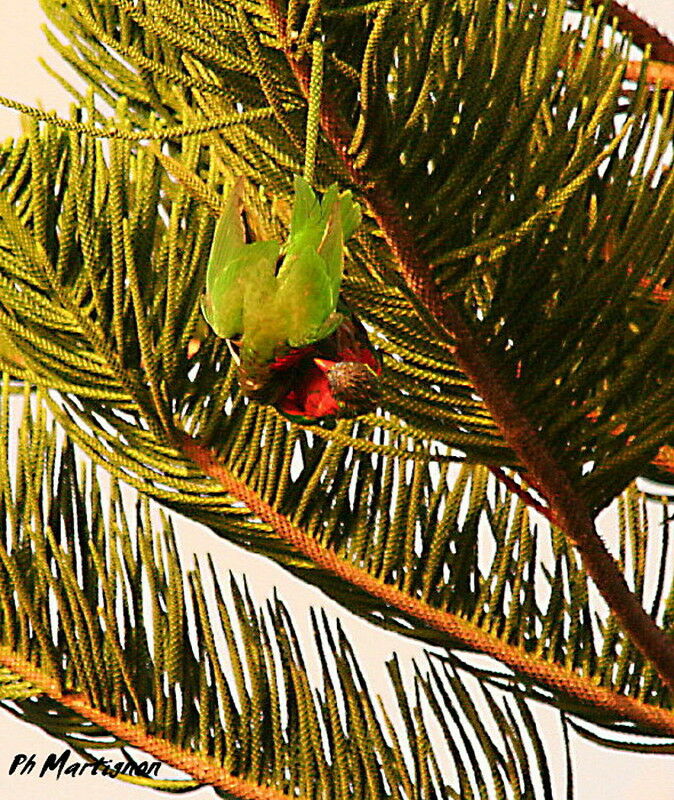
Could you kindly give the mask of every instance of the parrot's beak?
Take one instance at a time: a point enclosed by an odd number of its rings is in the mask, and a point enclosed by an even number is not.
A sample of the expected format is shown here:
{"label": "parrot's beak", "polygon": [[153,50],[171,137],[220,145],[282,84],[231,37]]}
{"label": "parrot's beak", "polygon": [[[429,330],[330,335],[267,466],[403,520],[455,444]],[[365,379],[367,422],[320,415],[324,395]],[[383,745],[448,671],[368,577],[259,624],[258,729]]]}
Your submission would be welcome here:
{"label": "parrot's beak", "polygon": [[323,373],[327,374],[330,370],[334,366],[335,362],[324,359],[318,358],[314,358],[313,360],[315,364],[320,368]]}

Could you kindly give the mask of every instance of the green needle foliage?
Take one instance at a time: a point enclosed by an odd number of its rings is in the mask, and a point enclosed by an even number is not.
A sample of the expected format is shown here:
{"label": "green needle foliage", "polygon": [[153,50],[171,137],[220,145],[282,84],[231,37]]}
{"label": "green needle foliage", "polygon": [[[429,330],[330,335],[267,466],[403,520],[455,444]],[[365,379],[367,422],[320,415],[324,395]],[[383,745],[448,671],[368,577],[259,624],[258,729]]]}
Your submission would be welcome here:
{"label": "green needle foliage", "polygon": [[[639,476],[668,481],[668,449],[674,424],[671,278],[674,256],[673,98],[642,71],[636,84],[624,81],[628,44],[602,9],[554,0],[388,0],[381,2],[249,0],[43,0],[55,48],[90,86],[67,120],[13,102],[32,116],[23,136],[0,147],[0,361],[13,382],[24,382],[26,403],[15,478],[2,463],[0,521],[6,516],[0,590],[2,652],[40,671],[34,680],[1,658],[0,693],[26,718],[63,737],[92,724],[86,751],[108,735],[156,754],[159,740],[175,744],[185,772],[230,797],[395,797],[552,797],[544,751],[525,697],[552,704],[575,731],[618,747],[669,749],[674,731],[670,675],[623,612],[626,594],[663,633],[674,627],[668,499],[645,491]],[[294,177],[301,172],[321,192],[334,183],[358,200],[364,220],[348,243],[342,291],[384,357],[383,396],[377,412],[352,420],[303,428],[240,395],[229,349],[204,323],[201,305],[212,238],[224,199],[237,179],[255,238],[286,240]],[[389,669],[398,707],[378,709],[345,635],[314,613],[320,689],[307,672],[296,634],[280,599],[261,612],[236,581],[227,602],[218,576],[182,570],[179,532],[152,533],[147,498],[209,527],[216,534],[277,562],[375,625],[433,646],[431,659],[410,676],[394,662]],[[609,611],[595,597],[587,545],[568,508],[589,521],[619,496],[614,578],[598,582]],[[109,474],[114,489],[107,513],[95,477],[78,474],[81,454]],[[119,500],[119,481],[142,495],[135,525],[126,523]],[[6,454],[9,426],[7,379],[1,430]],[[473,652],[497,658],[503,666],[486,668]]]}
{"label": "green needle foliage", "polygon": [[[471,697],[454,663],[427,664],[424,671],[412,665],[410,690],[404,687],[402,667],[396,659],[387,664],[395,703],[386,708],[373,697],[347,636],[323,615],[313,615],[315,657],[321,668],[309,677],[304,653],[288,611],[278,598],[258,611],[244,585],[231,578],[227,589],[210,558],[207,568],[183,569],[172,525],[164,516],[161,532],[153,526],[148,502],[138,500],[131,513],[122,506],[120,487],[114,479],[102,490],[93,464],[78,462],[72,444],[49,422],[42,396],[26,385],[23,413],[9,411],[10,383],[5,375],[2,398],[2,453],[8,463],[10,427],[18,431],[19,447],[13,474],[3,473],[0,555],[0,580],[3,585],[0,702],[23,719],[40,726],[88,760],[100,751],[123,747],[126,738],[153,751],[159,738],[174,745],[167,762],[186,771],[209,767],[218,790],[230,779],[232,789],[221,796],[407,797],[454,798],[532,796],[535,785],[551,798],[551,783],[534,720],[520,692],[511,697],[484,686],[479,698]],[[198,781],[137,778],[133,781],[160,790],[181,791],[199,786]],[[493,709],[500,721],[498,738],[483,725],[476,701]],[[22,678],[28,659],[34,666],[32,683]],[[427,729],[438,725],[442,735],[433,744]],[[124,751],[109,759],[111,763],[131,757]],[[109,714],[109,727],[96,713]]]}

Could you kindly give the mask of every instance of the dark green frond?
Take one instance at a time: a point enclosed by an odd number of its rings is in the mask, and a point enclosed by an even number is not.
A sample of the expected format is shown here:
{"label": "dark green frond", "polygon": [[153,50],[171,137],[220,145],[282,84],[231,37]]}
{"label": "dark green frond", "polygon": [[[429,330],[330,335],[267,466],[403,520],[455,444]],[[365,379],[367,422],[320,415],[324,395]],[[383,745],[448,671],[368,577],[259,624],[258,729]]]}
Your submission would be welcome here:
{"label": "dark green frond", "polygon": [[[214,219],[186,188],[170,181],[153,153],[113,140],[108,158],[100,143],[47,128],[7,151],[5,189],[16,205],[2,204],[5,288],[0,282],[1,321],[24,361],[19,373],[60,391],[48,400],[53,415],[85,453],[133,486],[245,547],[268,555],[375,623],[446,646],[467,641],[420,617],[420,612],[450,616],[459,629],[480,631],[492,655],[512,646],[510,665],[521,671],[532,654],[613,691],[664,708],[669,700],[658,678],[649,677],[647,691],[639,684],[643,664],[611,623],[601,645],[587,598],[587,579],[574,555],[557,536],[534,528],[526,508],[490,483],[486,468],[467,466],[460,475],[452,465],[464,452],[493,464],[510,457],[471,386],[449,362],[445,372],[438,368],[442,348],[405,321],[406,294],[368,279],[356,244],[351,255],[362,274],[347,281],[347,293],[370,318],[386,347],[385,364],[390,376],[388,394],[379,413],[330,428],[303,429],[290,425],[274,411],[246,401],[237,390],[229,354],[222,342],[199,331],[199,301]],[[181,428],[214,447],[220,461],[240,483],[322,548],[376,583],[377,594],[357,589],[260,521],[181,452]],[[270,226],[283,226],[271,196],[259,193],[255,210]],[[186,143],[181,156],[188,168],[198,171],[208,152],[196,143]],[[213,190],[222,186],[211,167],[204,176]],[[389,587],[398,592],[398,608],[384,600]],[[399,326],[402,347],[396,350],[389,336]],[[623,670],[613,673],[615,653],[622,653]],[[408,597],[420,604],[413,614],[404,610]],[[19,171],[42,179],[18,183]],[[56,157],[58,180],[45,169]],[[598,714],[608,722],[617,718],[614,710]]]}
{"label": "dark green frond", "polygon": [[[508,389],[507,411],[514,407],[581,505],[594,514],[641,474],[660,475],[649,462],[672,437],[672,262],[674,173],[669,152],[674,126],[672,95],[646,83],[624,84],[626,45],[617,34],[602,49],[606,18],[587,9],[578,30],[561,24],[566,2],[463,0],[310,3],[98,0],[86,2],[43,2],[70,46],[53,37],[57,48],[116,112],[114,126],[89,103],[68,125],[32,123],[28,136],[0,148],[0,361],[13,374],[48,391],[45,403],[73,443],[116,478],[253,551],[273,558],[371,622],[435,645],[485,652],[502,659],[513,672],[475,675],[503,687],[516,687],[605,728],[650,734],[674,730],[670,693],[613,617],[598,610],[581,560],[562,532],[526,507],[525,499],[554,517],[554,491],[538,501],[536,478],[512,443],[508,424],[456,355],[459,335],[442,326],[424,291],[429,285],[467,330],[487,372]],[[504,744],[494,749],[449,659],[429,678],[418,672],[413,700],[392,668],[415,769],[399,755],[403,747],[363,691],[350,647],[323,624],[315,642],[325,659],[323,697],[311,690],[287,615],[278,604],[262,615],[236,587],[232,617],[220,593],[215,597],[234,679],[221,670],[198,571],[182,579],[177,549],[168,538],[162,551],[142,525],[134,541],[115,531],[120,548],[82,555],[86,579],[78,591],[54,524],[37,547],[7,551],[5,583],[24,580],[22,559],[42,557],[42,583],[21,585],[21,599],[47,586],[52,567],[65,577],[54,597],[69,610],[56,643],[39,611],[28,654],[105,708],[140,722],[149,697],[173,741],[190,741],[239,773],[308,792],[314,782],[338,792],[381,794],[384,786],[424,797],[477,796],[472,774],[502,793],[508,781],[525,797],[533,792],[522,755],[530,745],[541,765],[543,750],[520,699],[499,706],[485,698]],[[364,208],[363,225],[348,245],[343,292],[383,353],[385,391],[378,411],[354,421],[303,429],[240,395],[228,350],[202,323],[200,303],[219,199],[237,177],[255,229],[281,241],[287,233],[293,176],[305,169],[320,190],[334,183],[352,192]],[[630,486],[621,499],[617,557],[635,596],[667,633],[672,629],[670,513],[664,503],[661,527],[650,525],[644,495]],[[29,489],[45,456],[35,439],[15,494],[5,473],[2,478],[12,536],[20,531],[20,513],[44,514]],[[444,788],[419,707],[429,704],[457,766],[457,790]],[[308,94],[320,51],[322,92],[314,163],[307,166]],[[82,609],[85,594],[123,612],[104,626]],[[121,586],[143,579],[160,599],[150,610]],[[184,601],[196,608],[201,644],[188,641]],[[114,641],[100,652],[101,637],[118,629],[127,631],[124,659]],[[519,499],[489,475],[497,467],[515,484]],[[148,614],[157,621],[152,641],[134,623]],[[281,695],[295,698],[286,728],[279,709]],[[84,492],[69,464],[67,497]],[[181,711],[165,680],[192,699]],[[335,751],[317,744],[330,724]],[[7,630],[17,642],[27,633],[19,622]],[[488,776],[480,773],[478,749],[489,761]],[[236,619],[246,645],[237,650]]]}
{"label": "dark green frond", "polygon": [[[244,586],[231,578],[229,591],[214,568],[183,570],[170,523],[161,534],[152,529],[147,502],[137,504],[130,521],[122,505],[118,483],[112,482],[109,502],[104,501],[92,468],[81,470],[72,444],[57,436],[38,397],[26,396],[15,475],[2,485],[0,582],[4,588],[0,621],[0,661],[9,691],[2,696],[26,722],[39,725],[84,756],[132,743],[157,756],[161,740],[172,745],[162,758],[232,797],[251,797],[253,787],[265,787],[259,797],[311,796],[349,798],[404,798],[408,789],[423,798],[499,797],[506,786],[517,796],[530,794],[534,781],[551,790],[546,766],[531,762],[527,748],[511,745],[537,739],[534,726],[526,716],[513,717],[505,706],[498,739],[487,738],[478,717],[476,701],[500,709],[500,693],[486,687],[473,696],[455,670],[416,672],[416,697],[403,688],[399,665],[390,665],[398,707],[382,708],[374,701],[354,651],[341,629],[333,631],[326,618],[314,619],[314,635],[320,663],[319,682],[308,677],[304,652],[287,610],[278,599],[259,612]],[[185,790],[194,784],[148,779],[140,782],[157,789]],[[428,729],[440,725],[446,741],[433,745]],[[388,722],[397,715],[408,722],[399,733]],[[464,760],[467,747],[473,761],[470,780]],[[29,672],[35,675],[33,685],[16,677]],[[1,446],[6,456],[6,428]],[[459,778],[453,789],[452,771]]]}
{"label": "dark green frond", "polygon": [[[246,4],[194,1],[140,4],[100,0],[91,6],[45,2],[45,9],[73,45],[66,55],[105,98],[126,97],[132,123],[147,129],[153,115],[177,124],[265,107],[272,116],[215,133],[210,142],[220,170],[244,176],[276,197],[289,197],[292,174],[302,170],[307,101],[297,72],[307,67],[312,37],[324,36],[323,129],[316,155],[316,183],[352,185],[374,209],[371,186],[377,187],[414,237],[414,246],[445,295],[461,296],[464,312],[533,425],[595,510],[602,507],[641,471],[671,433],[671,312],[653,301],[650,287],[671,279],[674,179],[666,164],[672,129],[672,97],[649,87],[643,76],[634,92],[623,83],[626,45],[617,34],[605,49],[597,47],[607,24],[601,12],[586,13],[583,24],[562,24],[566,1],[499,3],[490,0],[366,3],[292,3],[287,21],[275,2]],[[481,459],[514,465],[517,461],[501,446],[492,421],[453,365],[449,349],[395,272],[390,253],[370,223],[354,245],[348,272],[357,309],[374,327],[396,375],[385,403],[396,416]],[[91,62],[105,64],[106,72],[91,75]]]}

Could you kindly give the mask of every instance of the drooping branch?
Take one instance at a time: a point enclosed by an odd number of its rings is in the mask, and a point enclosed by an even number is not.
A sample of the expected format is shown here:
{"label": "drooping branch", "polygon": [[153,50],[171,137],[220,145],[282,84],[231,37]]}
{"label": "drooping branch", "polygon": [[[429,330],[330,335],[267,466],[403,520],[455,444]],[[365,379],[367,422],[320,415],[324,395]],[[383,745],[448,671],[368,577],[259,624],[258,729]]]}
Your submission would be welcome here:
{"label": "drooping branch", "polygon": [[[321,107],[321,125],[325,138],[343,163],[362,195],[382,232],[405,283],[433,320],[444,339],[448,352],[471,382],[498,426],[506,442],[517,456],[532,482],[547,500],[553,523],[562,530],[579,552],[586,570],[633,643],[652,664],[670,688],[674,690],[674,641],[654,623],[628,586],[624,576],[596,530],[587,504],[557,461],[544,439],[519,407],[516,398],[501,373],[500,365],[491,359],[459,307],[449,298],[442,297],[429,266],[417,248],[414,236],[382,180],[375,182],[355,164],[348,148],[354,134],[339,113],[331,97],[324,91]],[[277,36],[303,95],[309,98],[310,60],[305,54],[299,61],[288,46],[283,15],[276,0],[268,0],[270,15],[277,25]]]}
{"label": "drooping branch", "polygon": [[274,529],[275,533],[324,570],[431,628],[447,635],[450,639],[496,659],[515,671],[568,696],[583,704],[590,704],[594,707],[665,733],[674,734],[674,712],[647,704],[597,685],[591,678],[579,675],[570,669],[544,659],[517,646],[509,644],[460,616],[432,606],[423,600],[410,595],[346,560],[304,531],[266,501],[254,490],[240,480],[218,460],[216,453],[189,436],[184,434],[176,441],[182,452],[206,474],[218,481],[227,492],[244,503],[251,512]]}
{"label": "drooping branch", "polygon": [[214,759],[203,754],[185,751],[169,741],[147,733],[141,725],[129,722],[110,715],[95,707],[84,694],[62,691],[55,680],[5,646],[0,646],[0,664],[30,683],[53,700],[99,726],[130,746],[136,747],[169,765],[190,775],[201,783],[207,784],[228,792],[231,797],[243,800],[287,800],[287,795],[273,788],[260,786],[231,774]]}

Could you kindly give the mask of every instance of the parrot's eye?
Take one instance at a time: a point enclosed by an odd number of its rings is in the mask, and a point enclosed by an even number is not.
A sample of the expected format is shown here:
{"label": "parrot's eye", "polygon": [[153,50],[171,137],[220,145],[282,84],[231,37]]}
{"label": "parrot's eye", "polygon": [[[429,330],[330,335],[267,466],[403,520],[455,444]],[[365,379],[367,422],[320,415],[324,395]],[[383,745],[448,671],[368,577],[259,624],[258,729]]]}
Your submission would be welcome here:
{"label": "parrot's eye", "polygon": [[245,242],[248,243],[255,241],[246,210],[242,208],[240,213],[244,229],[244,234]]}

